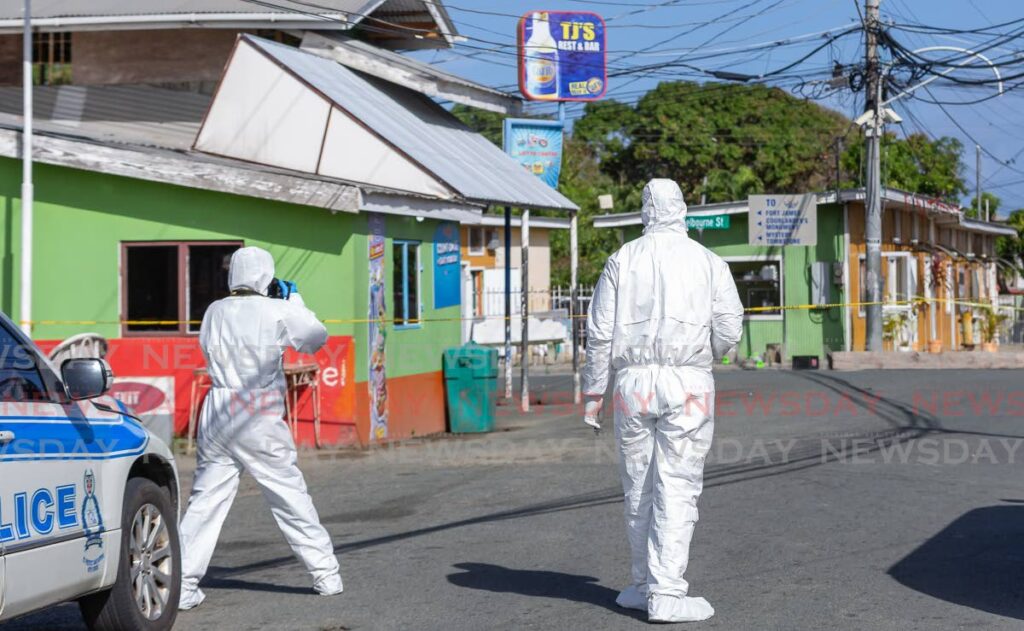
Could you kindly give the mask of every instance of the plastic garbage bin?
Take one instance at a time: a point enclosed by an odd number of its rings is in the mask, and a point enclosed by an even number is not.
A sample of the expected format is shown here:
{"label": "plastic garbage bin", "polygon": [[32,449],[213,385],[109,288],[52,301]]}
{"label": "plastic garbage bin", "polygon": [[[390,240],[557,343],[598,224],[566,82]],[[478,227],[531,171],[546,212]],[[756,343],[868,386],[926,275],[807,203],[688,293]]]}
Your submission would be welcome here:
{"label": "plastic garbage bin", "polygon": [[463,346],[447,349],[443,357],[443,371],[445,380],[449,429],[452,433],[465,433],[488,432],[493,430],[495,422],[497,400],[498,350],[474,344],[468,344]]}

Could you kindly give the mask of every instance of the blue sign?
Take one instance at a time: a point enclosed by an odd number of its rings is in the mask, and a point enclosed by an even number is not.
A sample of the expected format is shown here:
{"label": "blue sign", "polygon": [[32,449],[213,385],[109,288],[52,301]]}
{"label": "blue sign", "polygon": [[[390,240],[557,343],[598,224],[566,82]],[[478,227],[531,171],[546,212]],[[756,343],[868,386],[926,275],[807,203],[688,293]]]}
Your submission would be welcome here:
{"label": "blue sign", "polygon": [[518,29],[520,90],[527,99],[554,101],[590,101],[602,98],[607,90],[606,33],[604,20],[596,14],[589,12],[534,11],[524,14],[520,20]]}
{"label": "blue sign", "polygon": [[547,184],[553,188],[557,188],[561,165],[563,136],[563,126],[561,122],[529,119],[506,119],[504,125],[504,148],[506,153]]}
{"label": "blue sign", "polygon": [[438,309],[461,304],[461,289],[460,285],[461,265],[459,225],[453,222],[442,222],[435,231],[434,244],[434,308]]}

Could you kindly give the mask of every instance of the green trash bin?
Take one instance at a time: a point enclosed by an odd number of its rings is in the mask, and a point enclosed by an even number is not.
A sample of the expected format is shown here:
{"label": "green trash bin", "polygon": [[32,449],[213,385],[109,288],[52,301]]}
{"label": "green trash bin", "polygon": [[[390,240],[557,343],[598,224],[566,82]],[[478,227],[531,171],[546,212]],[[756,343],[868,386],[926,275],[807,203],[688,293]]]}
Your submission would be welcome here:
{"label": "green trash bin", "polygon": [[497,399],[498,357],[497,350],[474,344],[468,344],[463,346],[447,349],[443,356],[443,371],[445,381],[449,430],[453,433],[473,433],[493,431],[495,422]]}

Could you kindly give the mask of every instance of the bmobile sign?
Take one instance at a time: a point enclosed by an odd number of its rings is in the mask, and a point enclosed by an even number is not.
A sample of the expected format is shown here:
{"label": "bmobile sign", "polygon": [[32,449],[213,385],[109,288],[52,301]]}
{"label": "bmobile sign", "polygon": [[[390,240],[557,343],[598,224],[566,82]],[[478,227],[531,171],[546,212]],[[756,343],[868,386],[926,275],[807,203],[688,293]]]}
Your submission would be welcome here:
{"label": "bmobile sign", "polygon": [[606,43],[605,23],[599,15],[589,12],[534,11],[524,14],[519,23],[518,30],[520,90],[527,99],[545,101],[589,101],[601,99],[607,90]]}

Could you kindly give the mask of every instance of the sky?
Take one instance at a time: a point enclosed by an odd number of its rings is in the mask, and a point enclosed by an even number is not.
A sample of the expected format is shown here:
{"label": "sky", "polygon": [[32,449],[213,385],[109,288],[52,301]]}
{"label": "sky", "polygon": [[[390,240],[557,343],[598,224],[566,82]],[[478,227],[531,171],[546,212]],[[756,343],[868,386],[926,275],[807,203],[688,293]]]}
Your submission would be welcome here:
{"label": "sky", "polygon": [[[660,69],[656,77],[633,74],[609,78],[607,98],[632,102],[663,79],[714,80],[696,70],[726,70],[757,75],[787,66],[827,42],[828,38],[860,24],[861,0],[446,0],[442,1],[465,40],[449,51],[423,52],[416,55],[451,72],[486,85],[517,92],[515,37],[518,15],[537,10],[591,11],[602,15],[607,25],[609,73],[676,59],[693,65],[696,69]],[[968,204],[975,188],[975,141],[983,147],[982,188],[1002,198],[1001,214],[1024,206],[1024,89],[1013,90],[1019,80],[1005,82],[1006,91],[999,97],[995,86],[962,86],[942,79],[915,94],[922,98],[902,98],[892,106],[904,123],[889,128],[901,136],[923,130],[933,137],[953,136],[965,145],[963,178],[972,192],[962,200]],[[1024,38],[999,38],[996,32],[949,34],[900,29],[897,25],[924,25],[958,30],[975,29],[1024,18],[1024,3],[1019,0],[881,0],[881,19],[898,27],[889,32],[905,47],[912,50],[939,45],[973,49],[985,48],[986,56],[1013,59],[1024,49]],[[838,38],[774,82],[796,94],[814,99],[855,119],[863,110],[863,92],[835,91],[824,94],[833,63],[863,63],[863,39],[858,32]],[[991,69],[956,70],[956,76],[971,80],[995,78]],[[530,113],[555,115],[554,105],[529,104]],[[570,122],[582,114],[582,105],[572,104],[566,110]],[[953,51],[920,52],[933,59],[960,55]],[[1003,67],[1003,75],[1019,73],[1023,66]],[[1021,28],[1021,23],[997,28],[1001,33]],[[748,50],[774,40],[785,45]],[[989,96],[995,97],[978,104],[962,104]],[[922,99],[946,102],[943,108]]]}

